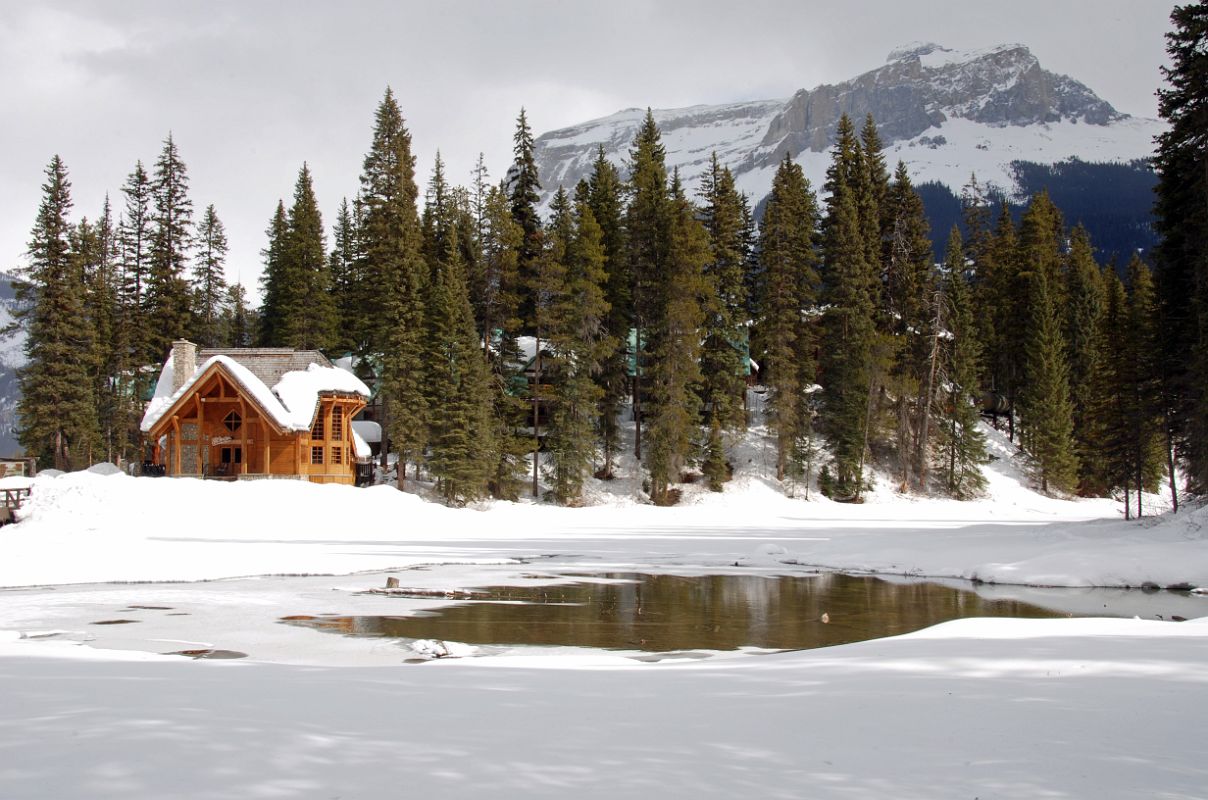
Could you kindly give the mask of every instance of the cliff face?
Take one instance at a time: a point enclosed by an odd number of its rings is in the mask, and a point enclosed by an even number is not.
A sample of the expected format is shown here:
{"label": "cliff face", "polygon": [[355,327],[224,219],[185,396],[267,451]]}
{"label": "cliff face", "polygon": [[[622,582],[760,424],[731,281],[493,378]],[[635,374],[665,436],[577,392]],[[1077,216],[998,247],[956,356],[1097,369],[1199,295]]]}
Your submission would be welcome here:
{"label": "cliff face", "polygon": [[[787,153],[801,164],[816,188],[820,184],[839,118],[846,113],[860,126],[869,113],[877,123],[890,163],[903,159],[917,181],[935,180],[958,189],[973,173],[1007,191],[1014,190],[1011,162],[1055,163],[1075,157],[1087,161],[1128,161],[1148,157],[1160,123],[1122,115],[1080,81],[1045,70],[1026,46],[1009,44],[973,52],[960,52],[922,42],[894,50],[882,66],[844,82],[800,91],[788,99],[653,111],[663,133],[669,168],[678,167],[689,191],[695,188],[712,151],[734,172],[740,188],[757,201],[767,193],[776,164]],[[570,188],[588,173],[599,148],[621,168],[645,111],[629,109],[604,118],[542,135],[535,144],[542,184],[550,194],[560,185]]]}

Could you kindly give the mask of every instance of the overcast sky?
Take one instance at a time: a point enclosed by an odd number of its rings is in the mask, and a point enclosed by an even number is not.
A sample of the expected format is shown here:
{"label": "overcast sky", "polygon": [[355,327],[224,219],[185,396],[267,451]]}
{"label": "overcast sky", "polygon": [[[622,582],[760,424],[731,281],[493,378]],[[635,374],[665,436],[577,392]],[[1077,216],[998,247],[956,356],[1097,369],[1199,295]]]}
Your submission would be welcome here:
{"label": "overcast sky", "polygon": [[1078,78],[1123,113],[1154,117],[1171,2],[1164,0],[927,0],[752,0],[708,1],[622,0],[592,3],[569,0],[382,2],[27,2],[0,2],[0,270],[22,264],[47,162],[57,152],[69,167],[76,215],[97,216],[106,191],[120,210],[120,187],[139,158],[150,168],[170,130],[188,167],[196,215],[213,203],[232,240],[227,275],[253,287],[259,275],[263,233],[279,197],[288,201],[300,164],[309,162],[328,227],[341,197],[355,195],[362,158],[370,141],[373,112],[387,84],[395,91],[413,139],[421,188],[439,147],[451,179],[464,184],[480,151],[495,180],[507,169],[516,114],[523,105],[537,133],[634,107],[666,107],[791,96],[798,89],[844,80],[882,64],[891,48],[918,39],[962,50],[1015,41],[1029,46],[1045,68]]}

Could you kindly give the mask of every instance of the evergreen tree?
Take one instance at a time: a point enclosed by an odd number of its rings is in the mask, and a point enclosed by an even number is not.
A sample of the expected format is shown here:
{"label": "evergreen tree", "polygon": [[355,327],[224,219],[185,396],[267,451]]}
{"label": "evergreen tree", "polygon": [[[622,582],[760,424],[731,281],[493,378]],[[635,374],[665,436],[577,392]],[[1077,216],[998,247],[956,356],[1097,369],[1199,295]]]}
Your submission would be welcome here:
{"label": "evergreen tree", "polygon": [[[152,193],[150,180],[141,162],[137,163],[122,189],[125,200],[125,209],[118,227],[121,264],[121,298],[123,339],[128,351],[126,362],[134,372],[133,396],[139,399],[146,394],[153,377],[151,371],[143,371],[140,367],[158,364],[163,355],[153,344],[147,294],[149,279],[152,224],[151,219],[151,205]],[[131,420],[131,425],[137,430],[138,420]]]}
{"label": "evergreen tree", "polygon": [[283,252],[281,333],[282,345],[296,349],[329,349],[336,340],[337,311],[331,289],[331,280],[327,258],[324,230],[308,166],[305,162],[299,171],[294,193],[294,200],[287,217],[286,238]]}
{"label": "evergreen tree", "polygon": [[667,186],[665,151],[652,111],[648,110],[630,153],[629,203],[625,211],[624,224],[628,272],[631,278],[629,297],[632,310],[632,334],[626,333],[631,344],[634,376],[632,392],[635,424],[635,456],[642,459],[643,389],[652,343],[648,341],[650,330],[663,316],[663,297],[658,290],[662,286],[667,269],[670,221],[673,215],[673,209]]}
{"label": "evergreen tree", "polygon": [[977,411],[980,346],[976,334],[973,299],[964,274],[965,260],[960,232],[954,227],[948,240],[945,267],[945,292],[948,310],[947,325],[951,337],[945,358],[947,394],[946,413],[940,432],[946,460],[946,484],[949,492],[958,499],[966,499],[980,493],[985,487],[985,479],[979,466],[988,461],[984,436],[978,427],[979,416]]}
{"label": "evergreen tree", "polygon": [[[603,390],[595,380],[607,355],[615,351],[616,345],[608,336],[606,324],[609,309],[604,288],[606,281],[604,235],[585,196],[575,202],[571,239],[566,243],[564,289],[551,308],[549,337],[556,360],[555,369],[560,378],[554,399],[551,423],[547,444],[551,458],[550,474],[554,499],[563,505],[579,499],[597,452],[596,442],[597,414]],[[555,220],[552,242],[557,249],[561,225]]]}
{"label": "evergreen tree", "polygon": [[1102,275],[1103,293],[1102,310],[1096,325],[1096,353],[1092,365],[1089,402],[1085,419],[1086,435],[1092,445],[1094,458],[1084,469],[1084,486],[1097,493],[1106,493],[1117,490],[1125,491],[1125,514],[1131,516],[1131,504],[1127,493],[1132,479],[1130,438],[1130,407],[1129,376],[1134,366],[1129,361],[1129,303],[1125,288],[1114,269],[1109,269]]}
{"label": "evergreen tree", "polygon": [[1071,490],[1076,484],[1079,467],[1073,441],[1073,406],[1070,399],[1066,350],[1058,309],[1052,298],[1049,276],[1043,270],[1034,270],[1030,276],[1029,310],[1030,314],[1025,351],[1025,369],[1027,377],[1020,400],[1020,421],[1024,431],[1024,445],[1035,467],[1042,491],[1048,492],[1051,487],[1061,490]]}
{"label": "evergreen tree", "polygon": [[768,389],[769,425],[777,437],[777,480],[783,480],[792,473],[800,474],[808,485],[808,465],[794,462],[794,453],[809,453],[809,448],[799,448],[798,443],[812,439],[812,416],[809,410],[811,392],[815,382],[814,354],[815,332],[811,319],[817,300],[818,280],[815,241],[818,214],[815,199],[801,168],[786,154],[776,173],[760,230],[759,256],[761,281],[758,285],[759,305],[762,312],[758,328],[762,382]]}
{"label": "evergreen tree", "polygon": [[167,353],[173,341],[185,335],[189,331],[191,305],[187,269],[188,256],[193,243],[192,203],[188,196],[188,180],[186,167],[170,133],[156,162],[152,188],[153,208],[151,246],[151,262],[147,288],[148,317],[151,322],[151,349],[158,354],[157,360]]}
{"label": "evergreen tree", "polygon": [[[437,480],[439,492],[448,502],[459,505],[485,495],[497,461],[493,438],[492,401],[487,364],[482,357],[464,278],[464,271],[456,236],[443,237],[443,252],[432,264],[431,278],[426,288],[426,365],[428,374],[426,400],[428,407],[440,411],[430,415],[430,427],[426,437],[429,447],[427,458],[428,469]],[[432,205],[428,209],[433,216],[449,214],[449,206]],[[433,220],[434,224],[451,234],[450,225]]]}
{"label": "evergreen tree", "polygon": [[265,232],[269,242],[261,254],[264,261],[264,269],[261,276],[262,302],[258,323],[257,342],[260,347],[284,347],[286,310],[289,296],[293,290],[290,284],[291,276],[287,275],[288,221],[283,201],[279,200],[275,211]]}
{"label": "evergreen tree", "polygon": [[359,294],[357,264],[361,261],[358,236],[359,224],[345,197],[341,202],[333,232],[333,246],[328,258],[328,271],[331,283],[331,293],[336,322],[334,329],[333,351],[341,353],[350,353],[358,350],[357,330],[362,326],[360,322],[361,310],[358,304]]}
{"label": "evergreen tree", "polygon": [[521,108],[514,136],[514,161],[507,180],[513,218],[523,233],[518,255],[518,270],[520,278],[520,317],[524,323],[524,332],[532,334],[535,328],[535,302],[533,273],[540,269],[540,262],[543,256],[543,229],[537,209],[541,188],[534,153],[534,141],[525,110]]}
{"label": "evergreen tree", "polygon": [[649,382],[653,410],[649,428],[650,444],[645,463],[650,475],[650,497],[655,504],[671,504],[676,501],[669,484],[676,482],[687,463],[698,428],[699,399],[694,389],[701,381],[699,362],[701,329],[703,324],[702,300],[707,290],[703,271],[710,258],[708,233],[697,219],[693,205],[684,195],[677,173],[672,183],[662,271],[655,274],[650,288],[655,310],[649,327],[651,360]]}
{"label": "evergreen tree", "polygon": [[935,396],[934,371],[931,367],[939,347],[934,284],[932,272],[933,258],[929,226],[921,198],[914,190],[904,163],[898,162],[893,181],[882,200],[883,222],[887,229],[883,244],[882,311],[880,315],[879,349],[889,362],[887,373],[879,380],[892,407],[901,484],[904,489],[913,479],[925,491],[929,459],[932,407]]}
{"label": "evergreen tree", "polygon": [[1125,404],[1130,413],[1126,428],[1130,435],[1129,447],[1130,475],[1136,495],[1138,518],[1143,515],[1142,492],[1156,490],[1164,462],[1161,422],[1160,383],[1161,375],[1158,361],[1155,357],[1158,348],[1157,299],[1150,270],[1135,253],[1128,266],[1129,302],[1127,314],[1128,332],[1124,354],[1128,367],[1127,400]]}
{"label": "evergreen tree", "polygon": [[130,419],[137,411],[130,389],[128,349],[120,304],[120,246],[107,195],[102,212],[96,224],[89,226],[85,220],[78,227],[79,244],[75,248],[82,265],[87,296],[86,305],[95,348],[92,377],[98,424],[102,438],[102,449],[99,457],[115,463],[124,463],[131,453]]}
{"label": "evergreen tree", "polygon": [[478,305],[475,315],[481,318],[482,349],[489,363],[494,410],[493,415],[498,458],[490,484],[492,496],[513,501],[517,498],[523,477],[525,460],[531,440],[517,432],[523,428],[528,409],[518,390],[524,381],[520,363],[521,357],[516,339],[520,332],[518,263],[523,231],[512,217],[509,197],[502,187],[491,187],[486,195],[481,267],[482,294],[475,298]]}
{"label": "evergreen tree", "polygon": [[978,306],[992,318],[993,338],[988,345],[986,370],[990,390],[1006,399],[1009,437],[1014,442],[1016,405],[1023,379],[1023,336],[1027,329],[1026,304],[1028,285],[1019,265],[1018,236],[1008,207],[1004,202],[995,226],[991,247],[983,260],[992,260],[994,266],[981,288],[982,297]]}
{"label": "evergreen tree", "polygon": [[741,348],[748,338],[746,310],[748,305],[744,275],[747,256],[741,195],[736,190],[733,177],[728,168],[723,168],[713,152],[709,168],[704,174],[699,193],[702,203],[702,221],[709,235],[712,258],[704,270],[707,284],[701,364],[702,377],[701,398],[708,418],[705,423],[711,430],[713,419],[725,430],[744,429],[746,425],[744,363]]}
{"label": "evergreen tree", "polygon": [[1164,410],[1167,416],[1168,445],[1173,445],[1186,463],[1188,482],[1196,492],[1208,488],[1208,278],[1208,151],[1203,143],[1208,135],[1208,3],[1201,1],[1175,7],[1170,18],[1174,27],[1165,37],[1170,66],[1162,70],[1168,86],[1158,90],[1159,113],[1169,126],[1158,137],[1154,163],[1158,176],[1155,227],[1161,237],[1157,250],[1157,289],[1161,319]]}
{"label": "evergreen tree", "polygon": [[587,200],[594,218],[601,229],[605,274],[605,300],[608,305],[606,321],[606,341],[612,342],[612,349],[604,355],[603,364],[598,376],[598,382],[602,391],[598,418],[603,460],[600,475],[607,479],[613,476],[614,457],[619,447],[618,415],[627,392],[629,378],[626,345],[633,322],[632,307],[632,277],[627,258],[624,227],[623,185],[616,167],[606,159],[602,144],[598,149],[588,184]]}
{"label": "evergreen tree", "polygon": [[1072,231],[1065,275],[1066,279],[1065,334],[1070,372],[1070,392],[1073,405],[1073,417],[1076,454],[1082,467],[1079,484],[1084,493],[1092,493],[1096,490],[1091,481],[1094,470],[1095,449],[1088,420],[1092,392],[1090,384],[1097,350],[1096,337],[1099,316],[1102,312],[1101,270],[1095,262],[1088,232],[1080,225]]}
{"label": "evergreen tree", "polygon": [[427,430],[427,405],[425,399],[423,352],[424,328],[423,301],[427,272],[421,253],[422,233],[416,203],[418,197],[410,137],[390,88],[376,110],[373,140],[362,169],[361,192],[364,214],[360,237],[363,262],[361,285],[367,290],[361,299],[366,325],[362,340],[366,353],[382,355],[381,395],[384,399],[384,427],[399,458],[398,487],[405,488],[406,463],[422,461]]}
{"label": "evergreen tree", "polygon": [[228,245],[225,229],[213,206],[209,205],[204,212],[197,231],[197,251],[195,256],[193,274],[193,296],[194,340],[203,347],[217,347],[222,340],[221,320],[228,291],[224,268]]}
{"label": "evergreen tree", "polygon": [[255,327],[254,313],[248,308],[246,291],[242,284],[236,281],[227,287],[227,295],[223,305],[223,310],[220,328],[222,332],[221,343],[222,347],[241,348],[253,346]]}
{"label": "evergreen tree", "polygon": [[72,204],[67,169],[57,154],[47,166],[43,195],[28,246],[29,265],[22,282],[17,283],[18,317],[28,333],[25,345],[26,364],[17,372],[21,393],[17,408],[19,420],[18,438],[26,452],[59,469],[68,470],[87,466],[89,452],[99,439],[93,381],[94,336],[85,307],[87,294],[81,261],[70,248],[71,225],[68,217]]}
{"label": "evergreen tree", "polygon": [[845,115],[840,121],[833,159],[827,174],[827,212],[822,231],[822,301],[827,309],[823,319],[821,368],[823,393],[820,422],[832,452],[832,491],[836,496],[859,500],[864,485],[863,468],[868,437],[875,330],[873,298],[871,292],[873,267],[869,264],[859,202],[862,161],[852,124]]}

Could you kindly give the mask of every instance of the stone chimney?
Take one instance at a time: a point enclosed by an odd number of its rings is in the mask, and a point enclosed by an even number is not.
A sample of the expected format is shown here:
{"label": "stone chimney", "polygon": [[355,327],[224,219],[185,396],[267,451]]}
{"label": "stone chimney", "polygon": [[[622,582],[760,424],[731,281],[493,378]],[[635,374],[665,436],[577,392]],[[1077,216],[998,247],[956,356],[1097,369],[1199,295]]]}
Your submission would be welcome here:
{"label": "stone chimney", "polygon": [[182,339],[173,342],[171,355],[173,370],[173,393],[180,389],[193,375],[197,368],[197,356],[198,350],[197,345],[189,341]]}

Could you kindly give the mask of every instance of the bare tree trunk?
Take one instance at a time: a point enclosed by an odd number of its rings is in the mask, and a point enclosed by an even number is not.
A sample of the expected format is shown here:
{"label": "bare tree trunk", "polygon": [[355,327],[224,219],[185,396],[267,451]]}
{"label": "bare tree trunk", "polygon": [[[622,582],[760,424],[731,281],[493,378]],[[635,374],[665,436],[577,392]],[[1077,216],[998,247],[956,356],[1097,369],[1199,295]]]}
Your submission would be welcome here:
{"label": "bare tree trunk", "polygon": [[935,292],[935,314],[933,323],[932,346],[929,361],[929,370],[924,392],[920,400],[920,412],[922,416],[916,454],[916,462],[918,466],[918,484],[920,491],[926,491],[928,467],[927,449],[928,447],[931,405],[938,366],[939,346],[939,334],[942,324],[943,292]]}
{"label": "bare tree trunk", "polygon": [[539,427],[541,376],[541,341],[540,330],[538,330],[536,338],[535,365],[535,378],[533,396],[533,415],[534,435],[532,495],[535,499],[539,496],[539,460],[540,440]]}
{"label": "bare tree trunk", "polygon": [[1167,442],[1167,462],[1172,503],[1172,511],[1177,514],[1178,510],[1178,494],[1176,484],[1174,452],[1173,433],[1168,421],[1166,426]]}

